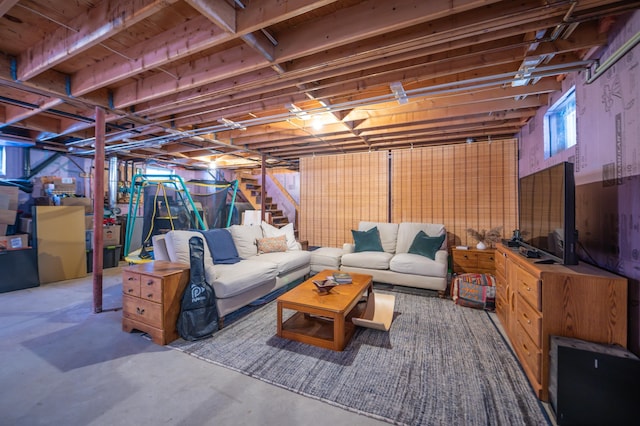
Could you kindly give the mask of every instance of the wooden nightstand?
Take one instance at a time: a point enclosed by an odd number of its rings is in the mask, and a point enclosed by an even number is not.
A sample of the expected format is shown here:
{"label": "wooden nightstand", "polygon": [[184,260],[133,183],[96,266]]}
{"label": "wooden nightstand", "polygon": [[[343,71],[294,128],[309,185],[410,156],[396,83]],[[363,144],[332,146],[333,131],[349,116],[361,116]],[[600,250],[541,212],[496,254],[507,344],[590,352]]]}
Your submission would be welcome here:
{"label": "wooden nightstand", "polygon": [[179,337],[176,327],[177,320],[180,312],[182,295],[189,280],[189,265],[164,261],[155,261],[123,268],[123,316],[122,329],[126,332],[130,332],[135,329],[148,333],[156,344],[165,345]]}
{"label": "wooden nightstand", "polygon": [[482,273],[495,274],[495,249],[487,249],[481,250],[472,248],[466,249],[457,249],[452,247],[453,267],[453,273]]}

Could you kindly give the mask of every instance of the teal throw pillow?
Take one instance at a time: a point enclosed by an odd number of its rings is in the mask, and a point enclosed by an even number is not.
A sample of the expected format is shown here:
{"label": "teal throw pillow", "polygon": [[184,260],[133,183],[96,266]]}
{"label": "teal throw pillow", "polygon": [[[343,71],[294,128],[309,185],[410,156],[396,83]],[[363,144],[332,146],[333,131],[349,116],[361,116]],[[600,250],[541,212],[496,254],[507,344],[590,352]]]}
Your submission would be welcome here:
{"label": "teal throw pillow", "polygon": [[353,230],[351,231],[354,239],[355,245],[355,252],[373,251],[384,252],[381,242],[379,231],[376,226],[366,231],[357,231]]}
{"label": "teal throw pillow", "polygon": [[407,253],[417,254],[435,260],[435,254],[440,248],[445,238],[444,234],[437,237],[432,237],[428,236],[425,232],[420,230],[414,239]]}

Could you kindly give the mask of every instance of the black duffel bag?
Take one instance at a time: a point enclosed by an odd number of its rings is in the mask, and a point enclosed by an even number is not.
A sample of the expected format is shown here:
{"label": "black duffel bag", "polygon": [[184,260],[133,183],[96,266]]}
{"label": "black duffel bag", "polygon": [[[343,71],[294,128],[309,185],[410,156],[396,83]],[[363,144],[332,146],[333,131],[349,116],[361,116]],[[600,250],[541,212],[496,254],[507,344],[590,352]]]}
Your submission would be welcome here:
{"label": "black duffel bag", "polygon": [[191,341],[197,340],[211,336],[218,328],[218,314],[215,299],[215,294],[213,289],[206,281],[204,270],[204,246],[202,238],[198,237],[191,237],[189,241],[190,255],[190,282],[186,287],[181,300],[181,310],[177,325],[178,332],[181,337],[186,340]]}

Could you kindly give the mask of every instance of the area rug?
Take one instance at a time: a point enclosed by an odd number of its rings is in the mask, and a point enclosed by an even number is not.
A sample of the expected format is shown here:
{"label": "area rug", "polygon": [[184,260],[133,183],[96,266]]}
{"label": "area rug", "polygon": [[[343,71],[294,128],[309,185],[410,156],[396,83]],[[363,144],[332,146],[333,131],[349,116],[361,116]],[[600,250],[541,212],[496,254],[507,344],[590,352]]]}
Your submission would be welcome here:
{"label": "area rug", "polygon": [[180,339],[170,345],[176,349],[210,362],[304,395],[365,415],[395,424],[410,425],[457,424],[472,425],[547,425],[549,421],[513,354],[486,312],[454,305],[450,300],[399,293],[394,293],[396,297],[393,322],[389,332],[359,328],[343,352],[336,352],[276,337],[276,303],[272,302],[241,318],[208,339],[190,343]]}

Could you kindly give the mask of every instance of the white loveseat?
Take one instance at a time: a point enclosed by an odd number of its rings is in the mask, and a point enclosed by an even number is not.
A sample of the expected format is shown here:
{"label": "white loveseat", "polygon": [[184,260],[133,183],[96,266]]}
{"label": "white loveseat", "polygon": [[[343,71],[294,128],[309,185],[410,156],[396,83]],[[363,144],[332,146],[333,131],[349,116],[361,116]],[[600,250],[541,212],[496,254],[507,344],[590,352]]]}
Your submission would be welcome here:
{"label": "white loveseat", "polygon": [[[204,239],[204,258],[206,280],[214,288],[218,311],[220,318],[263,297],[271,292],[307,275],[310,270],[310,252],[303,251],[293,235],[293,227],[280,230],[264,223],[260,225],[233,225],[228,228],[241,260],[233,264],[215,264]],[[189,239],[194,236],[202,238],[202,234],[196,231],[174,230],[169,232],[161,239],[154,240],[154,255],[156,259],[169,260],[173,262],[190,263]],[[257,240],[283,234],[287,236],[287,251],[264,253],[258,253]],[[166,251],[155,245],[165,244]]]}
{"label": "white loveseat", "polygon": [[[358,231],[367,231],[377,226],[380,236],[380,241],[384,251],[370,251],[354,252],[355,244],[344,244],[340,269],[345,271],[368,274],[373,276],[373,281],[383,283],[421,288],[440,291],[444,291],[447,285],[448,255],[445,225],[440,224],[403,222],[399,224],[393,223],[365,222],[359,222]],[[416,236],[421,230],[429,237],[445,236],[441,246],[435,253],[434,259],[417,254],[409,253],[410,248]]]}

